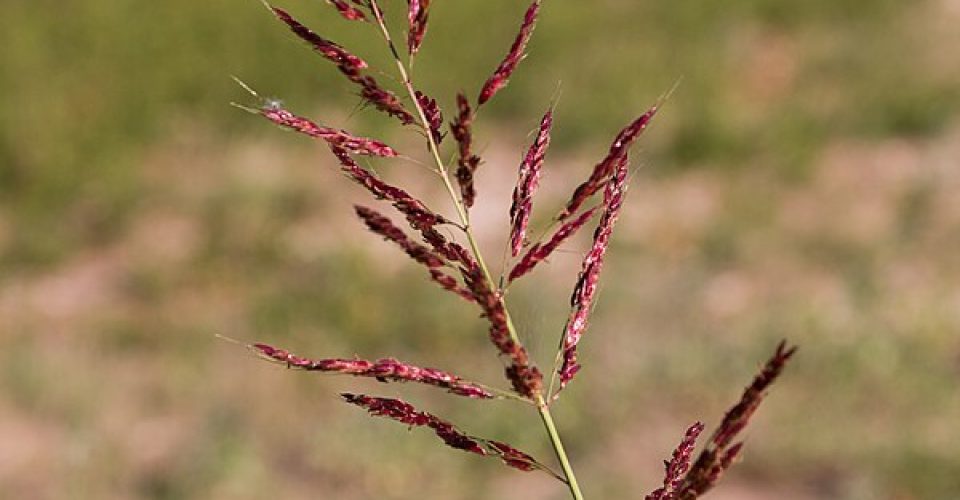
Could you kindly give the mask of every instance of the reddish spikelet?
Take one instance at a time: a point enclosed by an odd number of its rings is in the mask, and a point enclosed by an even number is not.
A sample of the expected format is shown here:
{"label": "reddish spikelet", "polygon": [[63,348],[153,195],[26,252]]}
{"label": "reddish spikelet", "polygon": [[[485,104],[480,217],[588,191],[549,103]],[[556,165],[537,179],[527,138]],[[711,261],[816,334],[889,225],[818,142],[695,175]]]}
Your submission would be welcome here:
{"label": "reddish spikelet", "polygon": [[360,359],[310,359],[297,356],[288,351],[265,344],[260,343],[250,346],[264,356],[283,363],[292,368],[308,371],[345,374],[354,376],[375,378],[382,382],[414,382],[443,388],[454,394],[476,399],[493,399],[493,394],[476,384],[465,381],[459,377],[441,370],[420,367],[404,363],[392,358],[385,358],[372,362]]}
{"label": "reddish spikelet", "polygon": [[546,243],[535,243],[514,267],[509,274],[509,281],[511,282],[528,273],[538,264],[547,258],[565,241],[578,231],[593,217],[597,210],[597,206],[582,213],[576,218],[563,224],[551,237]]}
{"label": "reddish spikelet", "polygon": [[507,465],[525,471],[531,471],[539,467],[536,460],[531,456],[505,443],[497,441],[489,441],[488,444],[496,450],[500,452],[501,458]]}
{"label": "reddish spikelet", "polygon": [[479,265],[471,269],[461,269],[465,283],[483,312],[483,316],[490,322],[489,338],[501,354],[510,358],[511,363],[506,369],[506,376],[511,382],[516,392],[526,397],[532,397],[542,389],[542,373],[531,362],[526,349],[511,338],[507,318],[507,313],[500,294],[490,289]]}
{"label": "reddish spikelet", "polygon": [[600,190],[614,174],[617,166],[622,159],[626,157],[632,145],[647,127],[657,112],[658,108],[654,106],[622,130],[611,145],[607,156],[595,166],[589,178],[577,187],[564,209],[558,216],[558,220],[564,220],[577,211],[587,199]]}
{"label": "reddish spikelet", "polygon": [[709,444],[701,453],[690,470],[686,474],[675,498],[679,500],[693,500],[712,488],[741,452],[742,443],[731,444],[735,437],[744,429],[764,398],[769,387],[781,374],[786,364],[796,352],[796,347],[788,348],[785,341],[779,343],[774,354],[755,377],[752,382],[744,391],[739,402],[727,411],[721,423],[712,436]]}
{"label": "reddish spikelet", "polygon": [[306,118],[298,116],[275,104],[271,104],[260,109],[260,114],[276,124],[312,137],[324,140],[330,144],[343,149],[352,154],[386,157],[397,157],[397,153],[394,149],[382,142],[373,139],[354,136],[345,131],[321,126]]}
{"label": "reddish spikelet", "polygon": [[482,105],[488,101],[501,89],[506,86],[510,77],[524,56],[524,52],[534,29],[539,11],[541,0],[535,0],[526,11],[520,30],[506,56],[482,88],[478,100],[478,105]]}
{"label": "reddish spikelet", "polygon": [[[406,234],[392,223],[389,219],[378,212],[367,207],[356,205],[355,212],[371,231],[398,245],[411,258],[428,268],[431,279],[444,289],[450,291],[471,302],[475,301],[472,293],[461,286],[454,277],[439,269],[447,265],[445,258],[458,263],[462,257],[453,245],[444,240],[440,243],[433,244],[434,250],[410,240]],[[433,227],[422,230],[427,234],[431,235],[435,233],[442,239]]]}
{"label": "reddish spikelet", "polygon": [[566,326],[563,342],[563,363],[559,371],[560,387],[565,387],[581,367],[577,363],[577,346],[587,326],[590,311],[596,295],[600,274],[612,231],[620,213],[627,188],[627,157],[623,156],[614,176],[607,184],[604,195],[604,211],[595,233],[592,247],[583,262],[581,271],[571,299],[572,311]]}
{"label": "reddish spikelet", "polygon": [[379,110],[397,118],[406,126],[415,122],[414,116],[406,110],[395,94],[382,88],[373,77],[362,74],[362,70],[367,68],[367,63],[358,57],[350,53],[337,44],[318,35],[297,21],[288,13],[282,9],[274,7],[270,7],[274,14],[290,28],[294,33],[307,42],[319,53],[332,62],[337,65],[338,69],[352,82],[361,87],[360,96]]}
{"label": "reddish spikelet", "polygon": [[408,20],[409,24],[408,37],[408,48],[409,54],[414,55],[418,52],[426,32],[429,13],[430,0],[408,0]]}
{"label": "reddish spikelet", "polygon": [[294,34],[312,46],[314,50],[335,64],[342,69],[347,68],[355,72],[369,67],[365,61],[347,51],[339,45],[320,36],[299,22],[283,9],[271,6],[270,8],[279,20],[285,23]]}
{"label": "reddish spikelet", "polygon": [[371,104],[377,109],[400,120],[403,125],[409,125],[415,122],[414,116],[409,112],[405,108],[393,92],[383,89],[373,77],[356,73],[349,73],[343,71],[349,79],[361,87],[360,96],[366,101]]}
{"label": "reddish spikelet", "polygon": [[511,225],[510,239],[512,256],[516,258],[525,242],[528,225],[532,210],[532,199],[539,185],[539,180],[546,152],[550,142],[550,133],[553,121],[552,111],[548,110],[541,121],[536,138],[528,150],[519,168],[518,182],[513,194],[513,201],[510,209]]}
{"label": "reddish spikelet", "polygon": [[437,145],[441,143],[444,137],[441,131],[443,124],[443,118],[442,113],[436,101],[420,91],[416,91],[415,96],[427,119],[432,137]]}
{"label": "reddish spikelet", "polygon": [[461,192],[462,199],[466,207],[473,207],[476,195],[474,183],[474,175],[481,162],[481,158],[472,152],[472,132],[473,112],[467,99],[463,93],[457,94],[458,116],[451,124],[451,131],[458,144],[458,168],[456,172],[456,176]]}
{"label": "reddish spikelet", "polygon": [[359,21],[366,21],[367,19],[366,15],[358,9],[352,6],[344,0],[327,0],[331,5],[335,7],[342,17],[348,20]]}
{"label": "reddish spikelet", "polygon": [[405,233],[391,222],[389,218],[372,209],[355,204],[355,212],[371,231],[396,244],[413,259],[430,269],[435,269],[445,266],[445,261],[430,249],[409,239]]}
{"label": "reddish spikelet", "polygon": [[764,398],[767,388],[778,378],[786,364],[796,351],[796,347],[787,348],[787,344],[783,341],[778,345],[774,354],[767,362],[751,383],[745,390],[739,402],[727,411],[721,424],[712,437],[712,441],[718,448],[725,448],[749,422],[749,420]]}
{"label": "reddish spikelet", "polygon": [[663,486],[646,496],[644,500],[674,500],[677,491],[683,481],[684,476],[690,467],[693,452],[695,448],[697,439],[704,429],[704,425],[699,421],[688,428],[683,439],[673,453],[671,460],[665,462],[665,475]]}
{"label": "reddish spikelet", "polygon": [[331,150],[341,163],[341,170],[349,177],[380,199],[392,202],[393,206],[405,215],[410,224],[415,228],[430,227],[448,222],[446,219],[430,210],[421,202],[402,189],[391,185],[383,181],[372,173],[362,168],[352,159],[347,151],[331,144]]}
{"label": "reddish spikelet", "polygon": [[469,302],[476,302],[471,291],[460,286],[459,282],[453,277],[437,269],[430,269],[431,279],[443,288],[456,294]]}
{"label": "reddish spikelet", "polygon": [[536,469],[548,470],[529,455],[503,443],[470,436],[457,429],[453,424],[427,412],[421,412],[411,405],[400,400],[345,393],[340,396],[347,402],[365,408],[371,415],[386,417],[414,427],[429,427],[448,446],[482,456],[494,456],[500,458],[506,465],[522,471],[530,471]]}
{"label": "reddish spikelet", "polygon": [[438,231],[432,227],[419,228],[424,241],[428,244],[440,255],[452,262],[458,263],[464,267],[470,269],[476,269],[480,266],[467,249],[458,243],[449,241]]}

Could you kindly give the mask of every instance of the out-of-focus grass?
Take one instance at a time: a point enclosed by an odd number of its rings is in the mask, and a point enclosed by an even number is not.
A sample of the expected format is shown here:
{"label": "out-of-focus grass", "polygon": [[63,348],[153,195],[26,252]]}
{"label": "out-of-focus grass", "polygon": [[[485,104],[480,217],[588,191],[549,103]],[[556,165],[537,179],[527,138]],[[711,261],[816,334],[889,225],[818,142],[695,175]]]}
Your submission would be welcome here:
{"label": "out-of-focus grass", "polygon": [[[292,107],[414,152],[421,142],[370,110],[343,111],[356,102],[335,71],[291,38],[257,2],[115,1],[7,4],[0,22],[0,442],[0,496],[42,498],[313,498],[493,498],[556,498],[556,485],[438,447],[429,435],[370,420],[336,402],[335,391],[349,389],[403,395],[481,435],[489,435],[549,457],[530,412],[494,402],[489,411],[427,390],[290,374],[213,339],[213,333],[270,341],[313,355],[395,356],[493,382],[502,376],[473,309],[432,287],[419,272],[349,218],[349,203],[365,196],[328,170],[324,151],[226,105],[247,98],[227,77],[233,74]],[[613,251],[596,318],[584,345],[585,371],[558,408],[561,425],[593,498],[633,498],[657,483],[662,460],[692,419],[714,422],[776,341],[787,336],[803,348],[749,435],[748,454],[726,488],[728,498],[950,498],[960,491],[957,307],[960,241],[957,114],[960,64],[943,49],[960,43],[951,29],[960,17],[949,2],[735,0],[724,2],[549,2],[531,48],[532,55],[484,114],[478,134],[487,159],[480,192],[506,200],[523,134],[560,90],[556,135],[541,208],[558,199],[596,158],[614,131],[683,77],[636,158],[652,167],[637,178]],[[424,88],[446,105],[461,87],[472,94],[505,51],[524,5],[510,2],[437,2],[426,46],[415,68]],[[510,293],[523,334],[541,360],[550,359],[582,241]],[[322,3],[282,2],[301,18],[384,68],[384,54],[369,29],[338,20]],[[493,256],[500,248],[505,207],[482,204],[475,219]],[[442,201],[438,188],[412,167],[377,165],[390,178],[413,177],[417,193]]]}

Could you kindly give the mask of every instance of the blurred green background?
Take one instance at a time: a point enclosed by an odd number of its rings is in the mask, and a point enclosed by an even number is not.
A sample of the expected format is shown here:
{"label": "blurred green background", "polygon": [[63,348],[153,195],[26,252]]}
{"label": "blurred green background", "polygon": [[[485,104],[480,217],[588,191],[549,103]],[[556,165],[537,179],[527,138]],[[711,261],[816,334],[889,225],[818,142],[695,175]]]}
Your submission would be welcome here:
{"label": "blurred green background", "polygon": [[[456,400],[427,389],[286,372],[213,335],[269,341],[312,356],[392,356],[496,384],[501,370],[474,309],[430,285],[422,272],[351,219],[350,204],[367,196],[338,176],[323,148],[227,105],[250,99],[228,76],[237,76],[296,111],[390,143],[421,160],[422,139],[360,104],[335,70],[296,41],[255,1],[5,1],[0,30],[0,497],[41,499],[308,498],[564,498],[562,489],[545,476],[523,474],[439,446],[429,434],[370,419],[336,401],[341,389],[404,397],[475,434],[503,439],[546,459],[551,455],[534,413],[507,403]],[[496,262],[504,246],[507,203],[518,159],[541,112],[559,95],[557,124],[537,216],[545,218],[602,154],[616,131],[682,80],[634,157],[641,164],[610,254],[600,301],[582,351],[585,369],[557,407],[559,423],[590,498],[640,498],[660,481],[661,464],[689,423],[700,418],[712,427],[781,337],[801,345],[801,352],[748,431],[746,455],[712,499],[943,499],[960,497],[960,32],[960,4],[955,0],[730,0],[597,0],[593,2],[547,2],[527,58],[508,87],[485,110],[476,132],[484,157],[476,222],[485,250]],[[437,2],[414,78],[450,112],[457,89],[473,94],[507,50],[525,2],[497,1]],[[543,365],[551,358],[585,240],[576,241],[510,294],[510,301],[524,337]],[[391,82],[389,61],[372,28],[340,20],[322,1],[284,3],[298,18],[367,58]],[[412,162],[379,162],[378,170],[444,208],[444,193]],[[397,20],[403,3],[387,3]]]}

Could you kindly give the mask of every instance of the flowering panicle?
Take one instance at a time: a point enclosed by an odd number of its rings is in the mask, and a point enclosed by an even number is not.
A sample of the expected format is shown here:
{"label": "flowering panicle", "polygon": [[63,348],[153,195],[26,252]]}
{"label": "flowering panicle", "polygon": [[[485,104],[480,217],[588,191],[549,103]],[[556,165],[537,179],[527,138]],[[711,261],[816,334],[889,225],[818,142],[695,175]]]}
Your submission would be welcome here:
{"label": "flowering panicle", "polygon": [[481,162],[481,158],[472,152],[472,125],[474,116],[468,100],[463,93],[457,94],[458,114],[455,120],[451,124],[451,131],[458,144],[458,168],[456,172],[456,176],[461,192],[463,203],[468,207],[473,207],[476,195],[474,183],[474,175]]}
{"label": "flowering panicle", "polygon": [[411,55],[415,55],[419,50],[426,32],[429,13],[430,0],[407,0],[408,6],[408,20],[409,24],[408,33],[408,50]]}
{"label": "flowering panicle", "polygon": [[389,184],[379,179],[376,175],[361,167],[352,159],[347,151],[339,147],[331,145],[331,150],[341,163],[341,169],[346,175],[366,189],[379,199],[390,201],[397,210],[404,214],[411,225],[416,228],[425,227],[432,227],[438,224],[448,223],[446,219],[430,210],[420,201],[412,197],[409,193],[402,189]]}
{"label": "flowering panicle", "polygon": [[688,428],[683,438],[678,446],[674,451],[670,460],[664,462],[665,468],[665,475],[662,487],[655,490],[645,497],[645,500],[675,500],[678,489],[682,483],[685,474],[689,470],[697,439],[704,429],[703,423],[697,422]]}
{"label": "flowering panicle", "polygon": [[339,45],[318,35],[295,19],[288,13],[282,9],[270,6],[274,14],[289,27],[292,32],[308,43],[325,58],[333,62],[346,77],[361,88],[360,95],[363,99],[379,110],[397,118],[405,125],[411,124],[415,122],[413,115],[406,110],[395,94],[381,87],[373,77],[362,73],[368,66],[364,60],[350,53]]}
{"label": "flowering panicle", "polygon": [[286,350],[260,343],[250,346],[263,356],[282,363],[288,367],[302,370],[344,374],[353,376],[375,378],[382,382],[414,382],[443,388],[454,394],[476,399],[493,399],[494,395],[479,385],[468,382],[450,373],[437,369],[420,367],[404,363],[392,358],[379,359],[373,362],[361,359],[308,359],[293,354]]}
{"label": "flowering panicle", "polygon": [[746,427],[751,417],[763,400],[769,387],[780,375],[786,364],[796,352],[796,347],[787,347],[786,341],[782,341],[778,345],[774,354],[755,377],[752,382],[744,391],[739,402],[727,411],[721,423],[714,432],[707,446],[700,454],[692,467],[684,478],[675,498],[679,500],[692,500],[709,490],[732,464],[742,449],[742,442],[731,445],[736,436]]}
{"label": "flowering panicle", "polygon": [[561,226],[551,237],[546,243],[536,243],[527,251],[516,265],[512,268],[507,279],[511,282],[532,271],[534,267],[552,254],[558,247],[592,219],[597,210],[597,206],[582,213],[576,218],[568,221]]}
{"label": "flowering panicle", "polygon": [[491,456],[500,458],[504,464],[522,471],[531,471],[536,469],[549,470],[527,454],[501,442],[482,439],[463,433],[452,424],[429,413],[419,411],[408,403],[397,399],[373,397],[348,393],[344,393],[340,396],[347,402],[366,409],[371,415],[385,417],[406,424],[411,427],[429,427],[448,446],[482,456]]}
{"label": "flowering panicle", "polygon": [[315,138],[321,139],[352,154],[385,157],[397,157],[397,153],[394,149],[382,142],[373,139],[354,136],[345,131],[321,126],[306,118],[298,116],[275,104],[271,104],[260,109],[260,114],[276,124]]}
{"label": "flowering panicle", "polygon": [[613,178],[608,181],[604,195],[604,211],[594,235],[592,248],[586,256],[571,299],[572,311],[566,326],[562,345],[563,361],[559,371],[560,387],[564,388],[581,367],[577,362],[577,346],[587,326],[589,315],[597,290],[601,270],[613,228],[619,216],[627,189],[628,158],[624,154],[617,167]]}
{"label": "flowering panicle", "polygon": [[534,0],[526,12],[520,30],[506,56],[482,88],[478,100],[478,105],[482,105],[488,101],[501,89],[506,86],[510,77],[524,56],[524,52],[534,29],[542,0]]}
{"label": "flowering panicle", "polygon": [[[348,20],[367,21],[366,15],[360,10],[352,6],[344,0],[327,0],[331,5],[335,7],[342,17]],[[355,4],[359,4],[358,2],[354,2]]]}
{"label": "flowering panicle", "polygon": [[[542,470],[567,485],[573,498],[584,498],[551,415],[551,406],[580,369],[577,348],[587,327],[612,234],[627,192],[629,151],[657,113],[662,100],[622,129],[584,182],[580,183],[550,226],[539,239],[529,237],[534,197],[538,189],[553,128],[553,109],[544,112],[535,136],[521,159],[510,207],[509,258],[514,265],[498,283],[491,276],[471,224],[470,210],[476,202],[475,176],[482,160],[475,150],[474,126],[479,110],[507,85],[525,55],[539,17],[542,0],[531,0],[509,50],[481,87],[475,103],[459,92],[447,128],[456,142],[456,167],[445,164],[436,147],[445,139],[443,113],[434,98],[418,90],[411,77],[413,63],[424,42],[430,16],[431,0],[406,0],[406,59],[394,38],[379,0],[325,0],[346,20],[375,23],[397,68],[398,84],[405,92],[404,100],[378,83],[365,60],[311,30],[284,10],[262,1],[281,22],[355,85],[362,102],[424,132],[435,175],[440,176],[456,210],[456,220],[447,220],[402,188],[382,180],[371,167],[359,165],[357,156],[400,157],[396,150],[380,141],[327,127],[292,113],[277,103],[262,99],[258,110],[239,106],[280,126],[326,142],[339,163],[342,173],[380,200],[388,202],[404,216],[411,230],[372,208],[354,204],[355,213],[370,231],[397,246],[429,273],[431,281],[477,306],[488,325],[488,336],[502,360],[513,391],[509,393],[464,380],[446,371],[408,364],[388,357],[371,361],[357,358],[309,359],[261,342],[248,346],[261,357],[299,370],[373,378],[382,382],[410,382],[437,387],[457,395],[475,399],[503,398],[523,401],[537,408],[563,472],[562,477],[512,445],[465,434],[451,423],[401,400],[343,392],[342,399],[373,414],[411,426],[428,428],[448,446],[481,456],[498,457],[504,464],[522,471]],[[533,361],[511,319],[504,297],[509,284],[534,270],[589,223],[598,217],[590,248],[583,259],[571,298],[571,309],[563,330],[549,390],[544,388],[542,372]],[[730,409],[700,454],[692,462],[697,440],[705,428],[700,422],[690,426],[665,466],[663,483],[644,500],[693,500],[712,487],[737,458],[743,446],[736,439],[795,350],[782,343],[734,407]],[[602,191],[602,203],[590,201]],[[258,94],[238,80],[254,97]]]}
{"label": "flowering panicle", "polygon": [[601,189],[614,174],[617,166],[628,153],[631,146],[647,127],[657,112],[658,107],[654,106],[621,131],[611,145],[607,156],[599,163],[595,167],[588,179],[578,186],[562,212],[558,215],[558,220],[564,220],[577,211],[584,202]]}
{"label": "flowering panicle", "polygon": [[444,135],[441,131],[443,124],[443,115],[436,101],[420,91],[416,91],[415,94],[417,100],[426,117],[434,142],[438,145],[442,142]]}
{"label": "flowering panicle", "polygon": [[507,312],[501,295],[490,288],[479,266],[468,269],[461,269],[467,288],[472,291],[474,297],[490,324],[489,338],[501,354],[507,356],[510,360],[510,364],[506,370],[507,377],[511,382],[516,392],[526,397],[531,397],[542,389],[542,375],[539,369],[533,365],[525,348],[514,340],[510,334]]}
{"label": "flowering panicle", "polygon": [[548,110],[542,118],[536,138],[528,150],[519,168],[518,182],[513,194],[513,201],[510,210],[511,225],[510,242],[512,256],[516,257],[524,244],[532,208],[532,199],[539,185],[539,180],[546,152],[550,142],[550,133],[553,122],[552,111]]}

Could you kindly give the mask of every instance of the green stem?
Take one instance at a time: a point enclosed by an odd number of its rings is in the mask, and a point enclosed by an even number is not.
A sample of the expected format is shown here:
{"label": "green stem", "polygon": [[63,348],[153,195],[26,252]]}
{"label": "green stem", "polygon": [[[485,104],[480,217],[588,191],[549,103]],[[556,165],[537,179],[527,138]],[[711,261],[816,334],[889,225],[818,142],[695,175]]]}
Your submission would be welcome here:
{"label": "green stem", "polygon": [[538,393],[536,396],[537,407],[541,418],[546,429],[559,462],[566,478],[566,483],[574,500],[583,500],[584,497],[581,491],[574,472],[569,460],[553,419],[548,405],[544,400],[542,395]]}

